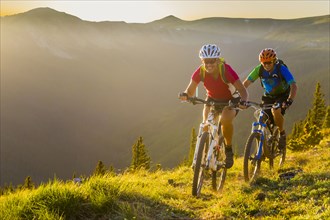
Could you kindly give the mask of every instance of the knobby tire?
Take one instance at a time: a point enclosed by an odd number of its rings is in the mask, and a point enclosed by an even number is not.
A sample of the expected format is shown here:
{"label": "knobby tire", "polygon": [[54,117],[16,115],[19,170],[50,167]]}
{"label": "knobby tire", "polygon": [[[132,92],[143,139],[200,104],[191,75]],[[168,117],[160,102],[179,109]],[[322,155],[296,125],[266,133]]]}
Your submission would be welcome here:
{"label": "knobby tire", "polygon": [[259,143],[261,138],[261,134],[257,133],[251,133],[248,139],[245,147],[244,158],[244,162],[243,166],[244,172],[244,177],[246,182],[251,182],[255,180],[260,171],[262,157],[258,160],[255,159],[259,147]]}
{"label": "knobby tire", "polygon": [[205,164],[206,157],[207,151],[208,146],[209,134],[208,132],[204,132],[201,137],[199,144],[198,151],[196,159],[196,163],[194,168],[194,172],[192,188],[192,195],[194,196],[198,196],[200,195],[203,184]]}

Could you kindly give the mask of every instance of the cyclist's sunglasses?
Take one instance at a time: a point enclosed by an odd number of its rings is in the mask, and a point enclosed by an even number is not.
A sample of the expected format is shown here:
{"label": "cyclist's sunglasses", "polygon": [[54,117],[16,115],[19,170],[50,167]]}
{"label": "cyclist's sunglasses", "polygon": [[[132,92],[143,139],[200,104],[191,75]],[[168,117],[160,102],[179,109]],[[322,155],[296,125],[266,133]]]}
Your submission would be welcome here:
{"label": "cyclist's sunglasses", "polygon": [[263,65],[270,65],[274,62],[271,61],[267,61],[269,62],[262,62]]}
{"label": "cyclist's sunglasses", "polygon": [[215,58],[210,58],[208,59],[204,59],[201,61],[205,64],[213,64],[218,60]]}

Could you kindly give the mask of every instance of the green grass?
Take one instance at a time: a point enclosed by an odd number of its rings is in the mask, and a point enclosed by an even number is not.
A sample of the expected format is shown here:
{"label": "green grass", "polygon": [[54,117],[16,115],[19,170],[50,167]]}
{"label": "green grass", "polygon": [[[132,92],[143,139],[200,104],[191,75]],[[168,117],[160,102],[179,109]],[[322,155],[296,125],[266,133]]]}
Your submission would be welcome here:
{"label": "green grass", "polygon": [[317,148],[304,152],[288,152],[287,161],[281,172],[301,169],[294,178],[287,180],[280,180],[278,172],[269,170],[267,161],[262,163],[262,175],[252,184],[245,183],[242,172],[242,158],[237,158],[234,165],[228,172],[226,183],[222,194],[212,191],[210,182],[206,182],[203,188],[201,197],[197,198],[191,195],[192,169],[188,167],[180,167],[173,170],[165,171],[160,170],[153,172],[142,171],[117,175],[110,174],[100,177],[89,177],[80,185],[76,184],[71,181],[66,182],[55,180],[31,190],[20,190],[0,196],[0,219],[149,219],[226,219],[230,218],[239,219],[330,219],[330,155],[328,138],[321,143]]}

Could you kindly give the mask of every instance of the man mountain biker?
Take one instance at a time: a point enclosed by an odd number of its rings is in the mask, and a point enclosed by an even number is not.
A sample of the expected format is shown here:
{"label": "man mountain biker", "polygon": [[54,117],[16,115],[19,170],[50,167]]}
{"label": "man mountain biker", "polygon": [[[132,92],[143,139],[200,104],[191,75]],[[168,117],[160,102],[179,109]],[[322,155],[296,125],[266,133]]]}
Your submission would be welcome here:
{"label": "man mountain biker", "polygon": [[297,86],[294,78],[288,68],[284,65],[282,61],[278,59],[275,51],[271,48],[265,48],[260,52],[259,57],[260,64],[256,66],[244,81],[243,84],[246,88],[251,84],[260,77],[262,85],[264,89],[264,93],[262,97],[262,103],[266,104],[270,104],[281,103],[280,107],[276,109],[274,108],[267,110],[266,111],[269,116],[271,121],[275,123],[279,127],[280,133],[279,145],[279,149],[282,150],[286,147],[286,136],[284,126],[284,118],[285,110],[292,104],[297,92]]}
{"label": "man mountain biker", "polygon": [[[248,98],[248,94],[246,89],[243,85],[236,72],[220,58],[220,48],[214,44],[206,44],[200,49],[199,54],[202,64],[202,65],[198,67],[192,75],[191,79],[184,93],[179,94],[179,98],[183,101],[187,100],[187,97],[191,97],[194,96],[198,84],[202,81],[204,82],[204,87],[207,92],[207,100],[222,102],[227,102],[232,101],[239,105],[240,108],[246,108],[246,102]],[[220,120],[225,141],[226,165],[227,168],[231,168],[233,164],[232,138],[234,129],[233,126],[233,120],[237,114],[237,111],[229,107],[224,107],[221,114]],[[203,114],[203,123],[205,123],[211,106],[204,105]],[[241,97],[239,98],[233,98],[233,91],[229,90],[232,88],[236,89]],[[204,71],[204,75],[200,73]]]}

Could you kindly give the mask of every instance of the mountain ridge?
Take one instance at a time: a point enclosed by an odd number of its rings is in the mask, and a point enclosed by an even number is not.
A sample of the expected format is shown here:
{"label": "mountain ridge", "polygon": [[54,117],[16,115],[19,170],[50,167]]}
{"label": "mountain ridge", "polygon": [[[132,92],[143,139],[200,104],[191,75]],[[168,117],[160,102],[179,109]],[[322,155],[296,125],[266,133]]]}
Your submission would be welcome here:
{"label": "mountain ridge", "polygon": [[173,15],[169,15],[159,19],[150,22],[144,23],[129,23],[122,21],[112,21],[108,20],[100,21],[92,21],[84,20],[76,16],[48,7],[40,7],[16,14],[11,15],[1,16],[1,18],[7,18],[21,16],[29,16],[33,17],[44,16],[59,16],[72,17],[79,20],[86,21],[94,23],[111,22],[117,23],[117,22],[129,24],[147,24],[161,22],[179,22],[186,23],[199,21],[222,20],[241,21],[239,20],[248,21],[267,21],[265,22],[274,21],[278,21],[282,22],[289,21],[303,21],[318,20],[320,19],[325,21],[330,19],[330,14],[328,15],[313,16],[307,17],[287,19],[262,18],[246,18],[242,17],[242,18],[219,17],[210,17],[191,20],[184,20]]}

